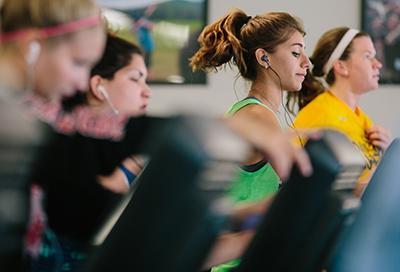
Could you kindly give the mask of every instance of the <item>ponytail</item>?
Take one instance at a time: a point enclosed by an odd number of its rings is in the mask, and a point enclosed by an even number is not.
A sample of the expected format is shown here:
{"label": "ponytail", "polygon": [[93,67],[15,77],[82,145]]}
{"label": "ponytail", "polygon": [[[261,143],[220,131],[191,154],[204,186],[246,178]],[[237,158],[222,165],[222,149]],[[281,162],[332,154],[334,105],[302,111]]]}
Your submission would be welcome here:
{"label": "ponytail", "polygon": [[200,35],[198,41],[200,44],[200,48],[193,56],[190,60],[190,64],[194,70],[201,70],[208,71],[219,68],[221,66],[232,61],[238,66],[240,70],[247,69],[246,65],[244,61],[243,52],[245,50],[240,39],[240,31],[243,25],[244,25],[249,21],[250,17],[246,15],[242,10],[235,9],[223,17],[205,28]]}
{"label": "ponytail", "polygon": [[236,65],[241,76],[248,80],[253,81],[257,78],[257,74],[260,69],[260,65],[256,62],[255,53],[257,49],[262,48],[268,52],[273,53],[277,46],[287,41],[294,31],[298,31],[305,35],[301,22],[290,14],[283,12],[272,12],[252,17],[247,15],[242,11],[238,9],[234,9],[224,17],[209,25],[204,29],[199,38],[200,48],[190,60],[190,64],[194,70],[216,70],[221,66],[227,63]]}

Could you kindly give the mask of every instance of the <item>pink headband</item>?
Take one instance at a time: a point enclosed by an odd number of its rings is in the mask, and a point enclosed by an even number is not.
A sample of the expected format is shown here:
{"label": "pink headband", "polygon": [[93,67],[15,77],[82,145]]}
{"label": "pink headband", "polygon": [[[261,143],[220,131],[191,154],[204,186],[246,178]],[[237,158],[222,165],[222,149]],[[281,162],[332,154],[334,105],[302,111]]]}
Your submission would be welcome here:
{"label": "pink headband", "polygon": [[[97,25],[101,22],[101,17],[99,15],[95,15],[87,17],[74,21],[53,26],[45,27],[40,29],[39,32],[43,37],[50,37],[60,35],[67,33],[73,32],[77,30]],[[2,42],[13,41],[17,39],[28,31],[28,29],[23,29],[19,30],[0,33],[0,41]]]}

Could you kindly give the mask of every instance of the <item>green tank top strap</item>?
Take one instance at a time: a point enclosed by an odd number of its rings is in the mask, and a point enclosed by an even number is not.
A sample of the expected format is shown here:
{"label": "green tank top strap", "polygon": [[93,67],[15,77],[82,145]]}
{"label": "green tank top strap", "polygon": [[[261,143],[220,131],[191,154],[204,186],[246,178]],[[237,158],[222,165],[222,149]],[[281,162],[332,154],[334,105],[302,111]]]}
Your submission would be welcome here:
{"label": "green tank top strap", "polygon": [[272,112],[278,121],[279,121],[279,119],[275,112],[269,107],[261,102],[260,100],[254,97],[248,97],[244,99],[240,101],[239,101],[231,106],[225,114],[225,116],[230,116],[232,115],[244,107],[248,105],[255,104],[262,106]]}

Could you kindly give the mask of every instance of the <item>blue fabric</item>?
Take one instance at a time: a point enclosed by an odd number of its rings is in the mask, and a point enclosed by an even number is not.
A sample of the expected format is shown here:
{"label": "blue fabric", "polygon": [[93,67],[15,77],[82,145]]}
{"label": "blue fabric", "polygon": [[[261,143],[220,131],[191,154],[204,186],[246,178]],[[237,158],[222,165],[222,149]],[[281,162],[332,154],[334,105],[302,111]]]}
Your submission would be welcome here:
{"label": "blue fabric", "polygon": [[121,164],[120,163],[119,168],[124,174],[127,180],[129,185],[131,185],[135,179],[136,177],[137,176],[133,173],[123,165]]}
{"label": "blue fabric", "polygon": [[141,27],[137,30],[138,34],[138,39],[140,44],[145,52],[150,52],[154,50],[154,41],[152,37],[151,30],[146,27]]}

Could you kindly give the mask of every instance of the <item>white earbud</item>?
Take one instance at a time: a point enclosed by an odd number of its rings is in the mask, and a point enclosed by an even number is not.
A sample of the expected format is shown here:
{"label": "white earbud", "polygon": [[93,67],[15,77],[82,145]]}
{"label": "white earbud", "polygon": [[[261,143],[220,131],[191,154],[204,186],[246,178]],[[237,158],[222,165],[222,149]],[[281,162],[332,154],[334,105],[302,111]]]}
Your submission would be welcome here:
{"label": "white earbud", "polygon": [[41,46],[39,42],[37,41],[32,41],[29,45],[28,51],[26,57],[26,61],[28,65],[32,65],[36,64],[41,52]]}
{"label": "white earbud", "polygon": [[115,107],[111,101],[107,91],[104,86],[100,85],[98,87],[97,85],[97,90],[101,93],[106,100],[113,112],[117,115],[119,114],[119,112]]}
{"label": "white earbud", "polygon": [[97,90],[107,99],[109,99],[108,93],[105,88],[104,86],[100,85],[98,87],[97,85]]}

